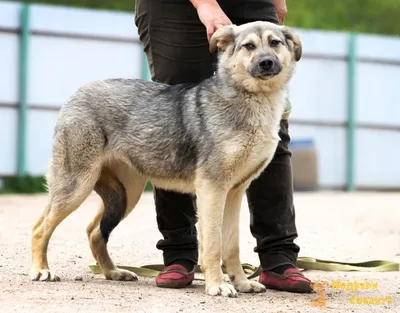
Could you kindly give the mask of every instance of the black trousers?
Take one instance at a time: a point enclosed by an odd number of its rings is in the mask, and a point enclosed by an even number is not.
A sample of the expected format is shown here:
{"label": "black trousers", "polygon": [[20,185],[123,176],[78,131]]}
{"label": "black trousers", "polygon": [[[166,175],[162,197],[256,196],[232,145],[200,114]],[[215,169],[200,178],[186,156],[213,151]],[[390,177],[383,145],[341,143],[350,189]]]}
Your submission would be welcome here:
{"label": "black trousers", "polygon": [[[214,71],[214,56],[210,55],[205,27],[201,24],[196,11],[189,0],[136,0],[135,21],[149,63],[152,80],[169,84],[200,81],[211,76]],[[291,155],[288,149],[289,137],[287,120],[282,120],[280,134],[281,140],[273,160],[267,168],[247,189],[247,198],[251,216],[250,230],[257,243],[255,250],[259,256],[261,265],[264,270],[270,270],[281,265],[295,265],[299,248],[293,241],[297,236],[293,198]],[[192,196],[163,190],[156,188],[154,192],[158,227],[164,238],[157,243],[157,248],[163,250],[164,264],[168,265],[179,259],[185,259],[197,263],[198,257],[195,204]],[[226,15],[237,25],[258,20],[268,21],[278,23],[276,10],[271,0],[225,0],[219,2]]]}

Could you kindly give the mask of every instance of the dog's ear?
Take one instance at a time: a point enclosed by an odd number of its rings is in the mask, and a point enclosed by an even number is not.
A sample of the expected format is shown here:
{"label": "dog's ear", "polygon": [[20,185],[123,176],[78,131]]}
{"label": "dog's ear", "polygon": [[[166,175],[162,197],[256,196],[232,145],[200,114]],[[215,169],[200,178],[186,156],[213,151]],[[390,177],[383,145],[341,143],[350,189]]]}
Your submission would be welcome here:
{"label": "dog's ear", "polygon": [[302,43],[300,39],[292,29],[288,27],[284,26],[282,31],[287,41],[292,41],[293,45],[294,52],[295,56],[295,60],[298,61],[301,59],[302,53]]}
{"label": "dog's ear", "polygon": [[210,40],[210,42],[209,49],[210,53],[214,53],[217,49],[217,48],[221,50],[221,51],[225,51],[228,46],[232,43],[234,42],[234,36],[235,38],[234,29],[235,25],[230,25],[219,28],[217,31],[215,31]]}

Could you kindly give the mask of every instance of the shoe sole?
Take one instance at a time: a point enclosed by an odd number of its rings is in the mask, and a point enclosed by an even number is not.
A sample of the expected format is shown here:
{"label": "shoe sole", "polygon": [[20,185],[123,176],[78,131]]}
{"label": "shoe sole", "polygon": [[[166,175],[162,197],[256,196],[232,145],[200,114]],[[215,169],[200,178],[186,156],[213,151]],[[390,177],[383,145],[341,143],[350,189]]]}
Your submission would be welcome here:
{"label": "shoe sole", "polygon": [[181,284],[165,283],[160,283],[156,284],[158,288],[159,287],[162,288],[179,289],[184,288],[192,284],[192,282],[188,282],[188,283],[183,285]]}
{"label": "shoe sole", "polygon": [[274,290],[290,292],[295,293],[314,293],[316,292],[312,289],[308,289],[310,288],[307,284],[305,287],[291,288],[290,289],[286,288],[279,287],[271,285],[264,285],[267,289]]}

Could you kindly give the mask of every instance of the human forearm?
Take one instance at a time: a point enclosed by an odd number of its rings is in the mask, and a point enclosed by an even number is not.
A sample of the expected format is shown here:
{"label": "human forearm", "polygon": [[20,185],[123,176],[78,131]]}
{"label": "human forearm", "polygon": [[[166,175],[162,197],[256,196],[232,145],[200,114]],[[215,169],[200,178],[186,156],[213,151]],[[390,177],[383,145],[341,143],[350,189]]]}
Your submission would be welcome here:
{"label": "human forearm", "polygon": [[198,5],[207,4],[215,4],[219,6],[216,0],[189,0],[196,9],[200,6]]}
{"label": "human forearm", "polygon": [[273,0],[273,2],[276,8],[279,19],[279,23],[282,24],[283,24],[287,14],[287,9],[286,0]]}
{"label": "human forearm", "polygon": [[230,20],[223,11],[216,0],[189,0],[197,11],[200,20],[206,29],[207,34],[207,38],[209,41],[211,37],[216,30],[221,27],[232,24]]}

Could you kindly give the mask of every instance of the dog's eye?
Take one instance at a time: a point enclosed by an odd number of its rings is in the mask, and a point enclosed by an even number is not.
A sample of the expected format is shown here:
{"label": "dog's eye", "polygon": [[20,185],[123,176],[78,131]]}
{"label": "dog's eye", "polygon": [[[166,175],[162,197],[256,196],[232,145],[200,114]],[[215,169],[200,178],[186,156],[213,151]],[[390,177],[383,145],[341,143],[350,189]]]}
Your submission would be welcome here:
{"label": "dog's eye", "polygon": [[281,42],[281,41],[273,39],[273,40],[270,41],[270,45],[271,47],[275,47],[279,45]]}
{"label": "dog's eye", "polygon": [[255,45],[251,43],[248,43],[243,45],[247,50],[254,50],[255,49]]}

